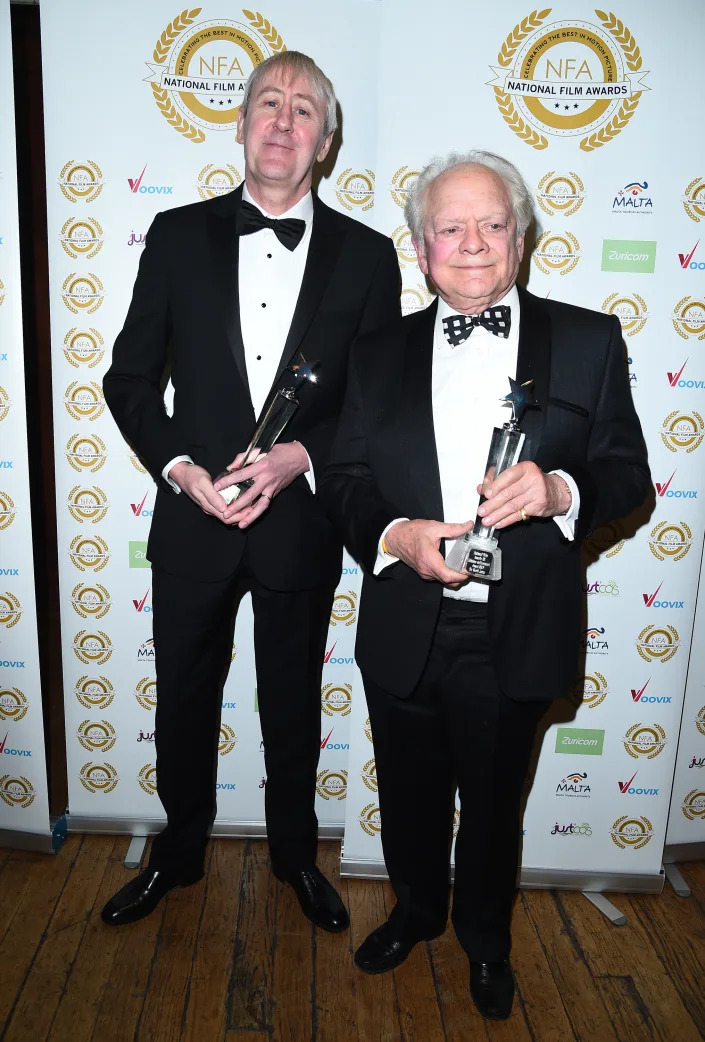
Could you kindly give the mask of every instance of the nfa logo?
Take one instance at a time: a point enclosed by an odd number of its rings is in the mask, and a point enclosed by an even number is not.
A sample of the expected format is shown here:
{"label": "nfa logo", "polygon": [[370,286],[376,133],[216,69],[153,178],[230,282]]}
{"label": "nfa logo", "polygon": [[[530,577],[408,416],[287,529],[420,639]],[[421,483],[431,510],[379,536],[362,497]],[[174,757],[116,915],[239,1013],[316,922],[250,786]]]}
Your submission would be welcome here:
{"label": "nfa logo", "polygon": [[316,784],[316,790],[319,796],[326,800],[345,800],[347,793],[347,770],[325,770],[318,773]]}
{"label": "nfa logo", "polygon": [[559,796],[589,798],[591,793],[591,788],[588,782],[588,776],[587,772],[574,772],[562,778],[557,785],[555,795]]}
{"label": "nfa logo", "polygon": [[564,727],[558,727],[556,733],[555,753],[574,754],[602,756],[605,730]]}
{"label": "nfa logo", "polygon": [[169,195],[173,194],[173,186],[161,185],[147,185],[142,183],[147,164],[145,164],[138,178],[128,178],[127,180],[131,194]]}
{"label": "nfa logo", "polygon": [[72,203],[79,201],[89,203],[94,201],[102,190],[104,182],[101,169],[96,163],[89,160],[78,163],[71,159],[63,167],[59,176],[59,185],[64,196]]}
{"label": "nfa logo", "polygon": [[393,200],[402,210],[406,205],[410,191],[413,187],[421,171],[404,166],[398,167],[391,180],[390,191]]}
{"label": "nfa logo", "polygon": [[653,826],[649,819],[642,815],[638,817],[632,817],[625,815],[615,821],[610,831],[611,838],[616,845],[623,849],[628,847],[636,850],[646,845],[653,836]]}
{"label": "nfa logo", "polygon": [[629,296],[623,296],[617,293],[613,293],[604,300],[601,307],[602,311],[608,314],[617,316],[620,322],[623,334],[627,336],[633,336],[642,331],[649,317],[649,314],[645,300],[636,293]]}
{"label": "nfa logo", "polygon": [[111,608],[111,600],[109,592],[105,587],[99,584],[89,586],[79,583],[73,589],[71,596],[72,607],[83,618],[91,617],[97,619],[103,618]]}
{"label": "nfa logo", "polygon": [[696,499],[699,491],[692,489],[671,489],[670,486],[676,471],[675,469],[665,483],[655,482],[654,487],[659,497],[690,499]]}
{"label": "nfa logo", "polygon": [[73,382],[67,387],[64,398],[64,404],[70,416],[75,420],[87,419],[92,421],[100,417],[106,407],[101,387],[95,382],[91,381],[90,383]]}
{"label": "nfa logo", "polygon": [[157,700],[157,689],[156,680],[148,677],[142,677],[135,687],[135,696],[140,706],[144,709],[151,711],[156,710]]}
{"label": "nfa logo", "polygon": [[[371,728],[370,719],[369,717],[364,721],[363,729],[365,736],[371,744],[373,741],[372,731]],[[704,715],[704,721],[703,725],[705,728],[705,707],[703,707]],[[705,730],[702,732],[705,733]]]}
{"label": "nfa logo", "polygon": [[336,592],[331,611],[330,624],[334,626],[339,624],[343,624],[347,627],[354,624],[356,620],[357,602],[357,595],[354,591],[350,590],[346,593]]}
{"label": "nfa logo", "polygon": [[381,831],[380,809],[378,805],[370,803],[361,810],[358,819],[361,827],[366,834],[372,837],[379,835]]}
{"label": "nfa logo", "polygon": [[705,180],[700,177],[696,177],[688,184],[682,197],[684,208],[688,216],[697,223],[705,216]]}
{"label": "nfa logo", "polygon": [[80,274],[73,272],[68,275],[64,281],[62,288],[62,299],[66,307],[74,313],[81,313],[92,314],[101,306],[104,300],[104,291],[102,281],[94,273]]}
{"label": "nfa logo", "polygon": [[95,473],[103,466],[107,458],[107,450],[103,441],[96,435],[89,435],[75,434],[70,437],[67,443],[65,452],[68,463],[78,472],[84,472],[88,470]]}
{"label": "nfa logo", "polygon": [[685,295],[675,306],[671,319],[675,331],[684,339],[696,338],[700,341],[705,339],[705,300]]}
{"label": "nfa logo", "polygon": [[656,590],[650,593],[642,593],[642,597],[645,605],[648,608],[684,609],[684,601],[680,600],[672,600],[656,599],[661,589],[663,582],[659,584]]}
{"label": "nfa logo", "polygon": [[81,745],[89,751],[106,752],[115,745],[117,735],[114,727],[107,720],[93,721],[86,719],[79,724],[77,730],[77,737]]}
{"label": "nfa logo", "polygon": [[396,227],[391,234],[391,238],[394,244],[397,255],[398,262],[402,268],[406,265],[411,265],[415,264],[417,260],[416,253],[412,240],[410,229],[404,224]]}
{"label": "nfa logo", "polygon": [[64,223],[60,235],[60,243],[67,254],[73,259],[89,259],[95,256],[103,246],[103,231],[101,225],[93,218],[71,218]]}
{"label": "nfa logo", "polygon": [[638,723],[628,729],[623,740],[624,747],[628,754],[634,758],[644,757],[651,759],[659,755],[663,750],[667,741],[666,733],[662,726],[658,724],[646,725]]}
{"label": "nfa logo", "polygon": [[324,684],[321,690],[321,707],[324,713],[330,716],[339,716],[343,717],[349,715],[351,711],[352,695],[352,685],[348,684],[340,685],[329,684]]}
{"label": "nfa logo", "polygon": [[97,486],[84,486],[76,485],[70,491],[67,498],[67,506],[72,517],[81,524],[88,521],[94,524],[103,520],[107,513],[109,504],[105,492]]}
{"label": "nfa logo", "polygon": [[9,775],[0,776],[0,797],[4,803],[11,807],[17,807],[25,809],[31,805],[35,798],[35,792],[31,782],[23,776],[18,777]]}
{"label": "nfa logo", "polygon": [[676,654],[679,646],[679,638],[678,631],[670,625],[663,627],[648,625],[642,630],[637,638],[636,645],[639,655],[648,662],[656,661],[667,662]]}
{"label": "nfa logo", "polygon": [[603,581],[599,580],[583,583],[583,592],[590,596],[600,595],[611,596],[619,596],[619,588],[614,580]]}
{"label": "nfa logo", "polygon": [[651,197],[645,194],[649,186],[647,181],[642,183],[635,181],[627,184],[617,192],[613,200],[612,212],[624,214],[645,213],[650,214],[654,211]]}
{"label": "nfa logo", "polygon": [[552,835],[575,835],[589,837],[592,835],[592,830],[590,825],[586,821],[581,824],[571,823],[564,825],[560,825],[556,822],[550,833]]}
{"label": "nfa logo", "polygon": [[607,639],[605,627],[597,627],[593,626],[586,629],[579,645],[589,654],[609,654],[609,644]]}
{"label": "nfa logo", "polygon": [[134,451],[129,453],[129,458],[130,462],[135,468],[139,472],[143,475],[147,473],[146,469],[142,464],[138,457]]}
{"label": "nfa logo", "polygon": [[138,774],[138,781],[141,788],[149,795],[156,795],[157,791],[157,778],[156,765],[147,762],[140,770]]}
{"label": "nfa logo", "polygon": [[536,198],[542,210],[550,215],[570,216],[580,208],[585,197],[584,184],[578,175],[572,171],[567,174],[557,174],[553,171],[549,171],[539,181],[536,191]]}
{"label": "nfa logo", "polygon": [[29,706],[27,698],[21,690],[15,687],[9,688],[3,686],[0,690],[0,719],[7,721],[19,722],[26,716]]}
{"label": "nfa logo", "polygon": [[150,591],[149,587],[142,597],[138,599],[133,598],[132,601],[135,610],[139,613],[145,612],[150,614],[152,610],[150,606],[146,604],[146,601]]}
{"label": "nfa logo", "polygon": [[684,816],[690,820],[697,818],[705,819],[705,792],[697,789],[692,789],[684,798],[681,805]]}
{"label": "nfa logo", "polygon": [[339,202],[346,210],[353,211],[356,207],[362,212],[371,209],[374,204],[374,192],[375,176],[373,171],[369,169],[355,171],[351,168],[346,168],[340,175],[336,183],[336,196]]}
{"label": "nfa logo", "polygon": [[630,688],[631,695],[633,702],[645,703],[668,704],[672,703],[672,696],[663,695],[659,696],[655,695],[646,695],[645,692],[650,682],[650,676],[640,689]]}
{"label": "nfa logo", "polygon": [[16,513],[14,502],[7,492],[0,492],[0,531],[9,527],[15,519]]}
{"label": "nfa logo", "polygon": [[606,698],[609,690],[606,678],[598,672],[593,672],[576,681],[572,693],[572,700],[577,705],[584,705],[591,709],[600,705]]}
{"label": "nfa logo", "polygon": [[104,665],[112,655],[112,645],[109,637],[102,631],[90,632],[82,629],[74,636],[73,647],[74,653],[81,662],[88,665]]}
{"label": "nfa logo", "polygon": [[3,387],[0,386],[0,422],[4,420],[9,414],[11,404],[9,396]]}
{"label": "nfa logo", "polygon": [[64,356],[69,363],[76,368],[83,364],[91,368],[95,367],[104,357],[104,341],[101,335],[95,328],[81,329],[73,326],[64,337]]}
{"label": "nfa logo", "polygon": [[137,652],[137,662],[143,662],[148,661],[152,663],[155,659],[154,639],[151,638],[139,645]]}
{"label": "nfa logo", "polygon": [[698,712],[695,718],[695,722],[697,730],[705,737],[705,706],[703,706]]}
{"label": "nfa logo", "polygon": [[622,794],[649,796],[658,796],[660,789],[651,787],[645,788],[632,785],[638,772],[638,768],[629,780],[624,782],[620,781],[617,782],[619,789]]}
{"label": "nfa logo", "polygon": [[91,569],[95,572],[100,571],[107,564],[110,557],[109,549],[103,538],[96,536],[76,536],[72,541],[68,552],[74,566],[81,570]]}
{"label": "nfa logo", "polygon": [[544,134],[559,137],[580,137],[579,149],[589,152],[606,144],[622,130],[635,113],[642,92],[649,89],[642,81],[648,73],[643,69],[639,47],[628,28],[612,13],[596,11],[600,25],[573,18],[559,20],[543,25],[552,9],[533,10],[513,28],[502,44],[497,57],[498,66],[490,67],[494,77],[486,82],[493,87],[496,101],[503,120],[525,143],[538,150],[545,149],[549,143]]}
{"label": "nfa logo", "polygon": [[535,241],[532,258],[537,267],[544,273],[549,274],[557,271],[562,275],[569,273],[575,268],[582,254],[577,238],[569,232],[558,234],[546,231]]}
{"label": "nfa logo", "polygon": [[619,240],[605,239],[603,243],[601,267],[602,271],[623,271],[635,273],[651,273],[655,272],[656,250],[657,245],[656,241],[636,240]]}
{"label": "nfa logo", "polygon": [[115,694],[112,684],[105,676],[93,677],[84,674],[76,683],[75,694],[80,704],[89,710],[98,709],[104,709],[112,703]]}
{"label": "nfa logo", "polygon": [[138,517],[149,517],[153,516],[153,510],[149,509],[144,506],[148,494],[148,490],[139,503],[130,503],[130,506],[133,516]]}
{"label": "nfa logo", "polygon": [[234,730],[227,724],[221,723],[218,742],[218,751],[220,756],[225,756],[232,752],[238,740]]}
{"label": "nfa logo", "polygon": [[117,769],[108,762],[96,763],[89,761],[80,767],[79,778],[82,785],[92,794],[101,793],[106,794],[114,790],[118,783],[119,777]]}
{"label": "nfa logo", "polygon": [[20,620],[22,614],[22,610],[20,602],[17,597],[7,591],[0,595],[0,624],[9,629],[15,626]]}
{"label": "nfa logo", "polygon": [[213,164],[206,164],[199,173],[196,186],[200,196],[204,200],[228,194],[241,184],[242,177],[238,169],[229,163],[218,168]]}
{"label": "nfa logo", "polygon": [[668,449],[673,452],[683,449],[688,453],[695,451],[701,444],[705,435],[705,423],[701,415],[697,412],[685,413],[675,410],[669,414],[664,420],[660,431],[663,442]]}
{"label": "nfa logo", "polygon": [[688,552],[693,542],[691,530],[685,522],[675,523],[662,521],[652,529],[649,541],[649,546],[652,553],[659,560],[670,560],[677,561],[682,559]]}
{"label": "nfa logo", "polygon": [[378,791],[378,784],[376,770],[376,762],[374,758],[367,761],[362,768],[361,777],[363,782],[371,791],[376,792]]}
{"label": "nfa logo", "polygon": [[151,88],[158,109],[173,128],[195,144],[206,140],[206,131],[234,132],[246,80],[253,69],[271,55],[286,49],[284,42],[274,26],[258,12],[243,11],[247,24],[224,18],[194,23],[202,8],[186,9],[169,22],[157,41],[152,55],[153,63],[147,63]]}
{"label": "nfa logo", "polygon": [[403,287],[400,298],[402,315],[404,316],[425,309],[431,302],[433,298],[427,287],[421,283],[417,283],[416,287]]}

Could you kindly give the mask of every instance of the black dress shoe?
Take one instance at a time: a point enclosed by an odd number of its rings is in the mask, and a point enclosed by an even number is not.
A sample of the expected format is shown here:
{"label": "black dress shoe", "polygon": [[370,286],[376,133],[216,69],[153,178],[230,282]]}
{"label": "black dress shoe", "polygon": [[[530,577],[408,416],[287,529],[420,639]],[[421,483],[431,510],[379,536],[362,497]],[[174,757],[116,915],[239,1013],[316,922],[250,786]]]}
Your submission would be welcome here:
{"label": "black dress shoe", "polygon": [[470,962],[470,991],[472,999],[481,1015],[488,1019],[503,1020],[509,1018],[511,1011],[515,989],[514,980],[509,960],[498,962],[490,962],[484,963]]}
{"label": "black dress shoe", "polygon": [[285,872],[273,867],[273,872],[277,879],[292,886],[302,909],[307,918],[316,925],[325,930],[336,933],[346,930],[350,925],[348,913],[338,893],[316,866],[310,870],[302,870]]}
{"label": "black dress shoe", "polygon": [[370,974],[377,974],[386,972],[395,968],[403,963],[415,945],[421,940],[430,940],[439,935],[442,931],[426,937],[418,937],[412,941],[400,938],[390,922],[386,921],[368,936],[355,953],[353,962],[364,972]]}
{"label": "black dress shoe", "polygon": [[110,925],[122,925],[136,921],[149,915],[168,892],[177,887],[187,887],[202,879],[203,873],[187,876],[180,875],[170,872],[147,868],[120,889],[106,904],[102,909],[101,916],[103,922]]}

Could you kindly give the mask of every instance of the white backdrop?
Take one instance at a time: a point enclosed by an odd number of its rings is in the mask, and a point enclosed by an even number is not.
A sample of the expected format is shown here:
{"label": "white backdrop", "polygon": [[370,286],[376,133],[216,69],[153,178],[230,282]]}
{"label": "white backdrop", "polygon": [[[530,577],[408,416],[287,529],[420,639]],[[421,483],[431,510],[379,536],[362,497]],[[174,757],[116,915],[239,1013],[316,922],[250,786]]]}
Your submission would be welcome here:
{"label": "white backdrop", "polygon": [[[320,184],[324,200],[391,235],[399,251],[406,311],[432,299],[411,255],[401,207],[414,174],[435,152],[485,146],[515,161],[537,195],[540,226],[529,274],[530,290],[620,315],[629,356],[629,373],[657,484],[653,517],[632,541],[617,527],[606,534],[587,576],[586,675],[560,723],[546,737],[525,819],[524,878],[579,886],[586,877],[629,887],[658,888],[705,520],[702,507],[705,247],[697,247],[705,166],[697,137],[683,139],[674,116],[684,96],[698,96],[703,83],[697,42],[704,17],[694,0],[677,0],[668,17],[692,31],[665,36],[661,19],[629,0],[612,15],[582,2],[534,11],[515,0],[493,10],[455,0],[428,6],[419,2],[268,4],[263,13],[216,2],[180,13],[168,1],[107,3],[88,11],[75,0],[58,0],[42,9],[52,307],[59,528],[71,815],[75,827],[142,829],[160,816],[153,773],[154,679],[149,618],[150,582],[143,551],[155,491],[105,411],[99,384],[127,307],[139,251],[154,212],[236,186],[244,169],[233,129],[237,92],[256,58],[284,46],[308,51],[333,78],[343,111],[343,142],[332,175]],[[320,818],[331,828],[342,821],[347,797],[344,871],[375,874],[382,867],[372,748],[363,730],[367,712],[351,657],[359,579],[350,561],[336,600],[324,670]],[[233,665],[224,696],[218,827],[223,832],[261,830],[263,784],[249,613],[238,617]],[[82,47],[102,53],[99,91],[89,64],[64,62],[78,35]],[[65,118],[79,96],[81,120]]]}
{"label": "white backdrop", "polygon": [[37,634],[28,471],[21,296],[14,101],[9,0],[0,4],[0,843],[49,850],[51,846]]}

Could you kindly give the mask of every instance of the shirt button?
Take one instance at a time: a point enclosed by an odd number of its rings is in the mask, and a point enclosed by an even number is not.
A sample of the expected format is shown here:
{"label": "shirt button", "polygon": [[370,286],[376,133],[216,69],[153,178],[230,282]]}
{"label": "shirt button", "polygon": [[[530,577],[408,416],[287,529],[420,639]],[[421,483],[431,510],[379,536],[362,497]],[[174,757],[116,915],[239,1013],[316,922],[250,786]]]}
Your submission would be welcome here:
{"label": "shirt button", "polygon": [[270,253],[268,253],[267,256],[268,259],[272,259],[272,254]]}
{"label": "shirt button", "polygon": [[266,308],[266,303],[262,303],[261,306],[262,308]]}
{"label": "shirt button", "polygon": [[261,355],[257,355],[256,358],[257,360],[261,360],[262,356]]}

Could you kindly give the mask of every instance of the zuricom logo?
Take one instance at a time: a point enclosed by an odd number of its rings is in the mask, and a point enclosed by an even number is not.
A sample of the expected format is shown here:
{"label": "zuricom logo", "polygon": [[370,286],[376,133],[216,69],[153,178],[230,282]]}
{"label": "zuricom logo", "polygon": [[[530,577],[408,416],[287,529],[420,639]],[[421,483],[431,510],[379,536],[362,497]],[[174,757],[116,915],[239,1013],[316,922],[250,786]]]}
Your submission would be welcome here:
{"label": "zuricom logo", "polygon": [[602,756],[605,730],[561,727],[557,727],[555,753],[593,755]]}
{"label": "zuricom logo", "polygon": [[624,271],[636,273],[651,273],[655,271],[656,250],[657,242],[650,240],[603,240],[603,245],[601,271]]}
{"label": "zuricom logo", "polygon": [[134,194],[156,194],[171,195],[173,192],[173,186],[168,186],[162,185],[158,186],[154,185],[143,185],[142,180],[146,169],[147,163],[137,179],[127,178],[130,190]]}

